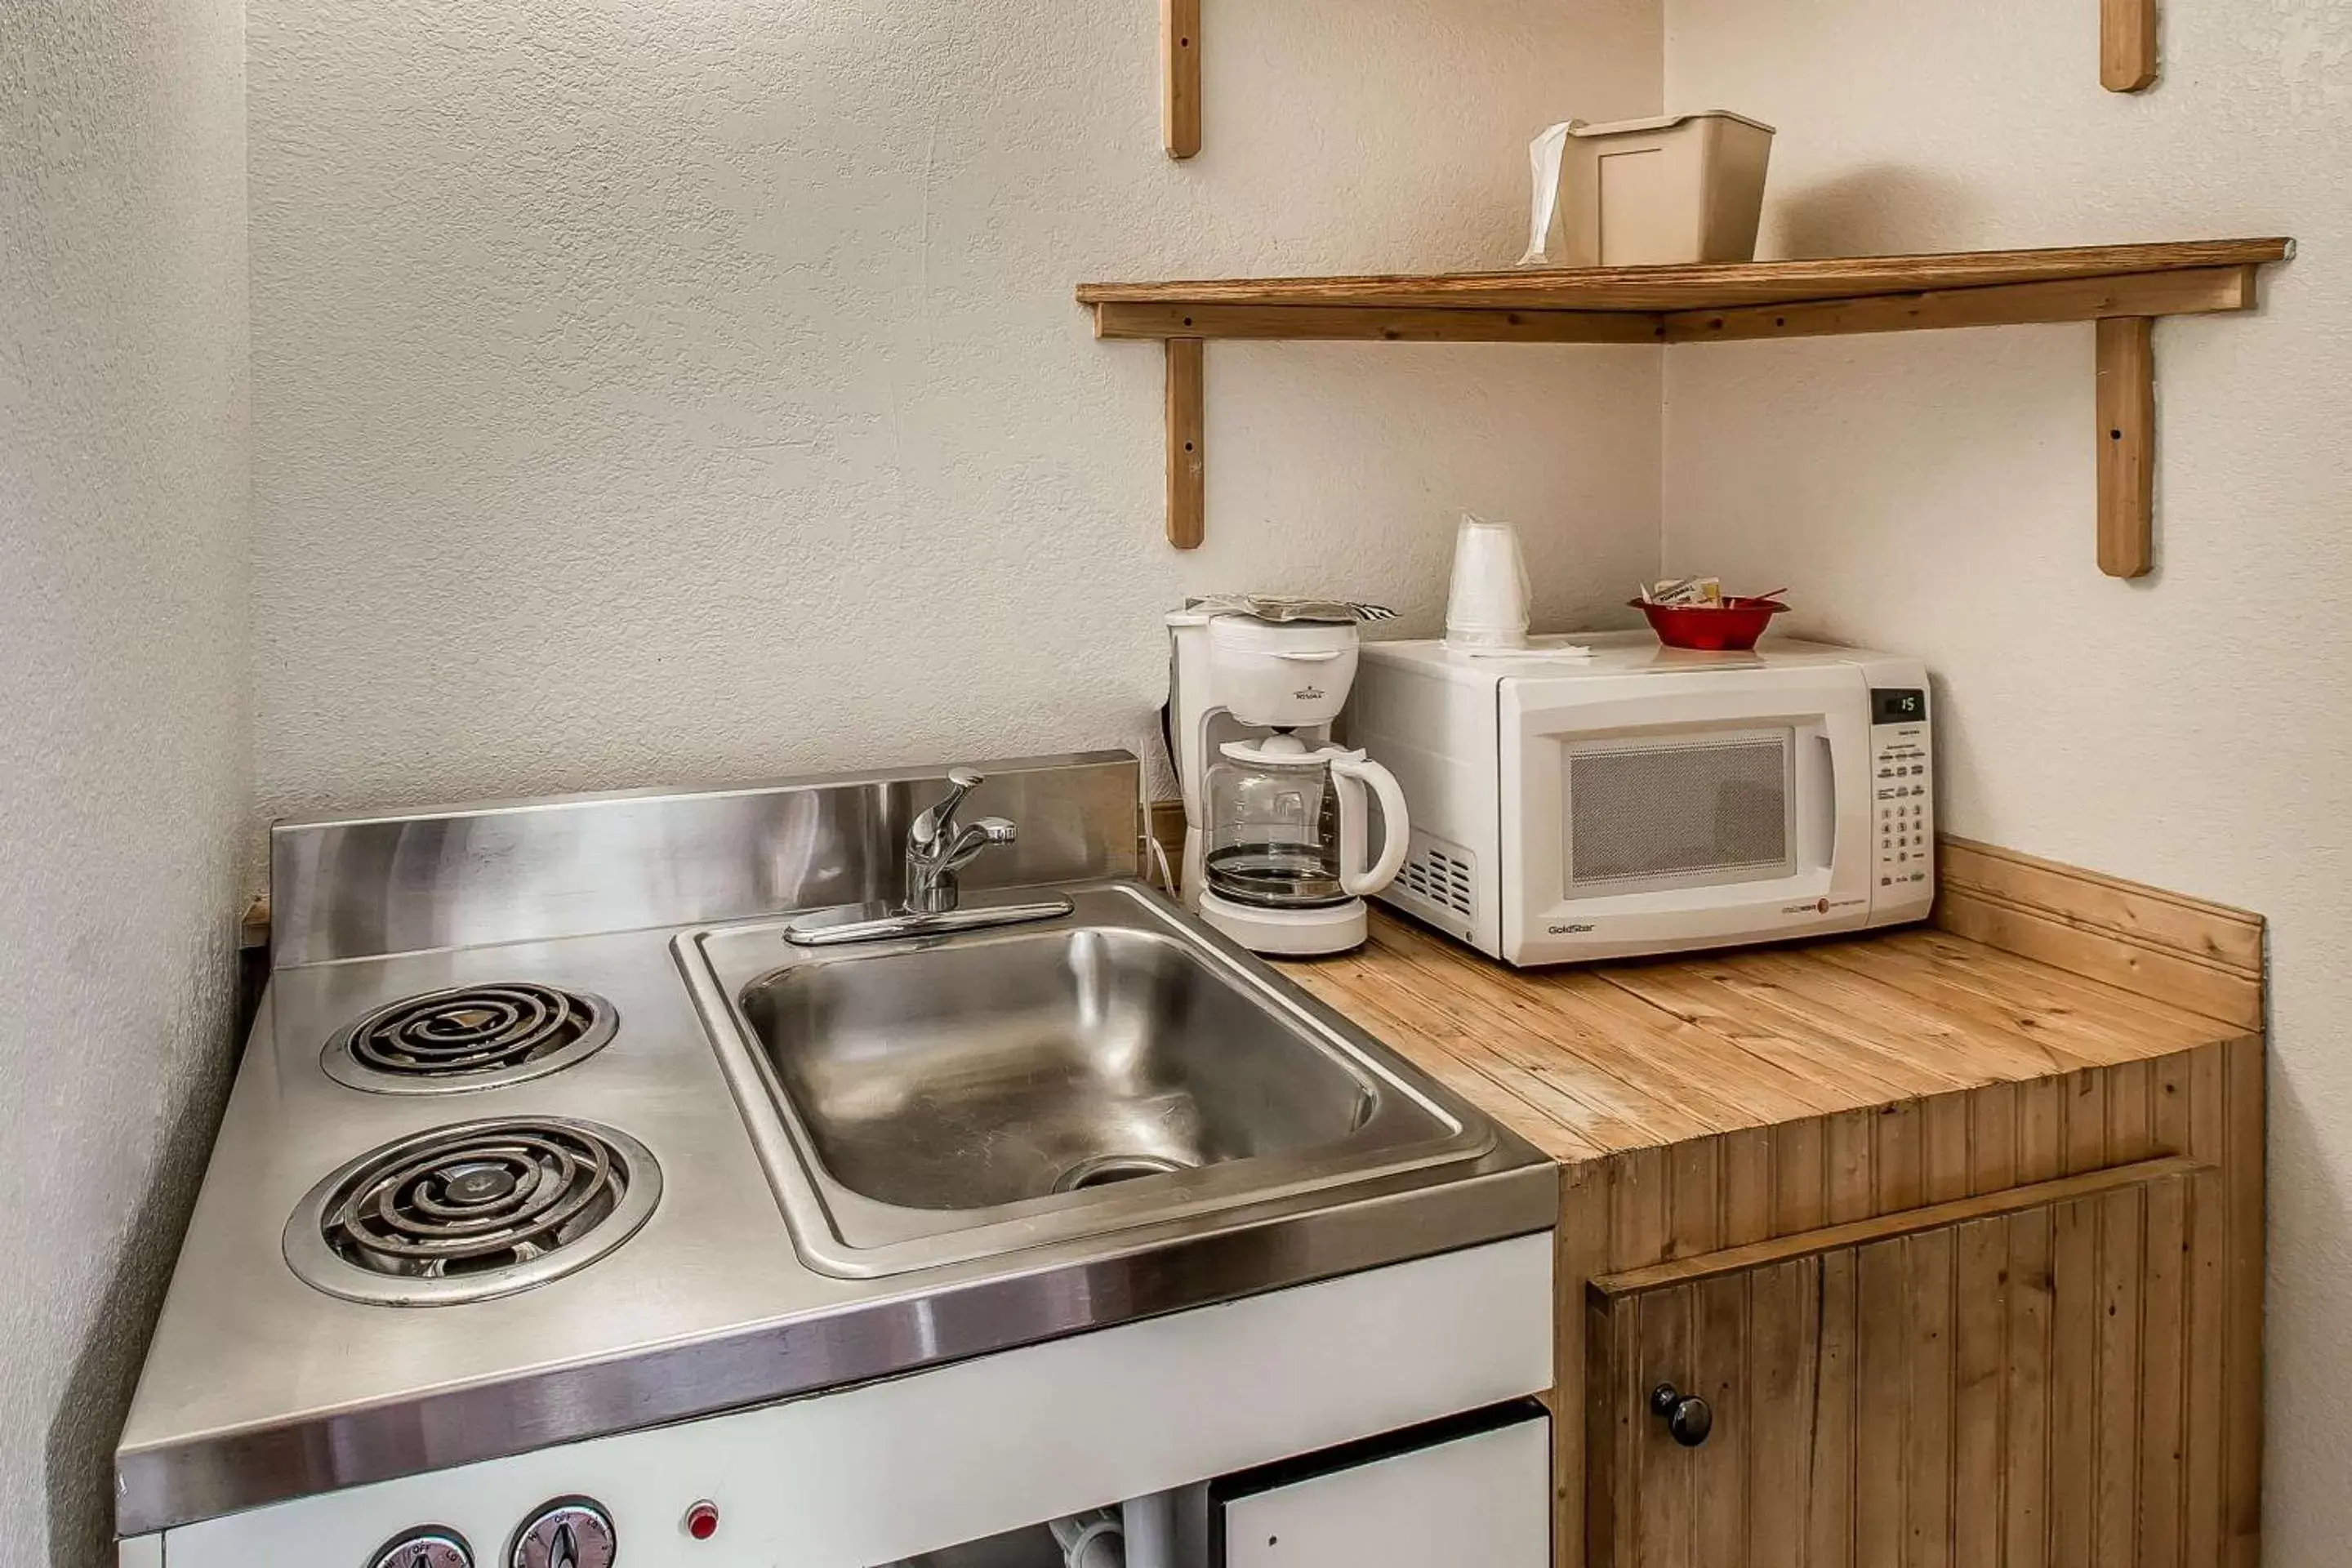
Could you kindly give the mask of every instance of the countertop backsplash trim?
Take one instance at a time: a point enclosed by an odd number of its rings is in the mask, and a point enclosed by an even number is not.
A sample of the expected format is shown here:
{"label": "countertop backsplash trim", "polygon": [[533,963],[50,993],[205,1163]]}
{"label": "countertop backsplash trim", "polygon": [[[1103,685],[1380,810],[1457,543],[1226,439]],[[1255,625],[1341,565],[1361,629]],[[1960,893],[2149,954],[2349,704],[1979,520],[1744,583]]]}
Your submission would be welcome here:
{"label": "countertop backsplash trim", "polygon": [[[394,953],[725,921],[893,899],[908,824],[944,789],[942,766],[804,776],[751,787],[699,791],[644,791],[456,806],[439,812],[285,822],[272,828],[269,925],[273,968]],[[965,879],[973,889],[1012,887],[1138,874],[1139,761],[1124,750],[987,762],[971,809],[1019,821],[1021,839],[974,866]]]}

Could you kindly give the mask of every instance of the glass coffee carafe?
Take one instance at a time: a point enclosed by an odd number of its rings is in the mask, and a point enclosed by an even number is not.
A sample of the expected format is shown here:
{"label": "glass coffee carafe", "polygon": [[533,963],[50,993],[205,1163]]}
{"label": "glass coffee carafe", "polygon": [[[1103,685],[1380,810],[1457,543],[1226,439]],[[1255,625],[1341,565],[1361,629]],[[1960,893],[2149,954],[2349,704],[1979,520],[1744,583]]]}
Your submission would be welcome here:
{"label": "glass coffee carafe", "polygon": [[[1344,905],[1386,886],[1403,861],[1407,831],[1404,800],[1393,776],[1361,753],[1329,745],[1311,748],[1293,734],[1278,732],[1261,740],[1228,742],[1206,775],[1205,879],[1208,891],[1234,903],[1264,910],[1313,910]],[[1382,853],[1367,865],[1368,790],[1381,803]]]}

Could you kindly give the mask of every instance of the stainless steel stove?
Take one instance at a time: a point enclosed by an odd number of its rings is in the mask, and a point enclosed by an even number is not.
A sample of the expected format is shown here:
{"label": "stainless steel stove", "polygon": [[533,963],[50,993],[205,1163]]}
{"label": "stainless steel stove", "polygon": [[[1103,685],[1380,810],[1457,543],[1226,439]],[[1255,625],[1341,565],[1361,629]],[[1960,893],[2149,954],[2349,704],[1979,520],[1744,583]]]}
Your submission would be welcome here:
{"label": "stainless steel stove", "polygon": [[[702,794],[604,795],[280,826],[272,837],[273,967],[117,1455],[118,1529],[128,1563],[185,1564],[297,1563],[315,1568],[467,1568],[470,1564],[602,1566],[617,1552],[614,1497],[690,1487],[641,1458],[617,1469],[572,1445],[634,1433],[666,1454],[719,1453],[691,1422],[1528,1231],[1549,1222],[1548,1190],[1520,1183],[1499,1205],[1396,1184],[1381,1203],[1333,1211],[1328,1198],[1291,1195],[1187,1227],[1164,1225],[1120,1242],[1060,1241],[907,1274],[847,1279],[805,1261],[681,965],[693,931],[871,900],[896,888],[898,847],[934,774],[913,771]],[[998,765],[991,802],[1023,821],[1022,845],[975,871],[982,885],[1026,886],[1135,873],[1137,763],[1121,752]],[[503,1541],[466,1541],[442,1510],[409,1500],[446,1495],[518,1523]],[[1465,1168],[1499,1192],[1536,1159],[1516,1143]],[[701,1540],[703,1503],[687,1491],[661,1539]],[[572,1495],[593,1480],[604,1504]]]}
{"label": "stainless steel stove", "polygon": [[[434,1306],[490,1300],[557,1279],[592,1263],[628,1240],[656,1210],[661,1189],[660,1164],[646,1145],[614,1127],[561,1118],[504,1117],[431,1128],[367,1151],[321,1179],[299,1203],[285,1229],[285,1259],[305,1283],[344,1300],[392,1306]],[[613,1040],[620,1025],[616,1008],[602,996],[525,979],[430,990],[376,1007],[331,1035],[319,1060],[327,1076],[348,1088],[385,1095],[457,1095],[530,1082],[581,1063]]]}
{"label": "stainless steel stove", "polygon": [[[679,982],[664,929],[278,965],[261,1005],[120,1448],[118,1519],[126,1536],[294,1496],[484,1458],[735,1404],[734,1367],[706,1363],[684,1349],[844,1306],[846,1293],[801,1267],[703,1028]],[[449,1075],[356,1087],[332,1069],[355,1023],[389,1017],[419,998],[515,987],[519,976],[549,994],[589,998],[611,1037],[600,1047],[520,1079],[507,1062],[473,1079]],[[775,1364],[748,1381],[755,1400],[831,1373]],[[675,1369],[638,1388],[628,1358],[651,1347]]]}

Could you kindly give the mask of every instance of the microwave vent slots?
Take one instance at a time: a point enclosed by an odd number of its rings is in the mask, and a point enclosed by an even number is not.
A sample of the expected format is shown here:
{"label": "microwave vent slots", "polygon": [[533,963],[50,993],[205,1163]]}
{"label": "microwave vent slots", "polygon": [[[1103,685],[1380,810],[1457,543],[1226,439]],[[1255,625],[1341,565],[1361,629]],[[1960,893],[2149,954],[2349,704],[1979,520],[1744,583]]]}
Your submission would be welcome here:
{"label": "microwave vent slots", "polygon": [[1397,879],[1409,890],[1428,902],[1467,918],[1474,913],[1473,864],[1468,852],[1415,833],[1412,848]]}

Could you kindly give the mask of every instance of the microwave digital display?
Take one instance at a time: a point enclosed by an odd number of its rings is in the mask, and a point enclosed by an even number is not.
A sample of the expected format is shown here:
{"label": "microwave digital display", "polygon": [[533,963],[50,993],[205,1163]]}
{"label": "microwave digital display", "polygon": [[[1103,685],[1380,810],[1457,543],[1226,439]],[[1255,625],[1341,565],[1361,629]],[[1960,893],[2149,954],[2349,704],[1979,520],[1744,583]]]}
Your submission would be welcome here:
{"label": "microwave digital display", "polygon": [[1921,689],[1873,689],[1873,725],[1885,725],[1922,722],[1927,719],[1927,693]]}

